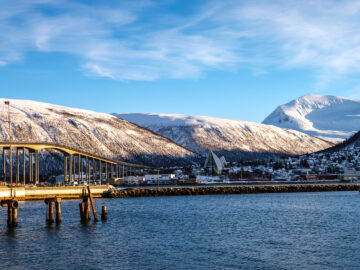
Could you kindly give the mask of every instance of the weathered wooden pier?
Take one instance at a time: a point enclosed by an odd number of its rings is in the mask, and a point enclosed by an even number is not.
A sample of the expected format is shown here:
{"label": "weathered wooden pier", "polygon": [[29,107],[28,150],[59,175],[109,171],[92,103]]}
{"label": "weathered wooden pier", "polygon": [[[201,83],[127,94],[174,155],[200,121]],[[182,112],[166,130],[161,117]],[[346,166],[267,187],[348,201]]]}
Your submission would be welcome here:
{"label": "weathered wooden pier", "polygon": [[[91,209],[93,213],[94,222],[97,222],[98,220],[94,199],[94,197],[89,186],[82,188],[82,193],[81,197],[82,201],[79,205],[80,211],[80,221],[85,224],[91,220]],[[55,196],[53,197],[48,197],[43,200],[46,205],[46,224],[50,226],[55,223],[59,226],[62,220],[61,210],[61,206],[62,198]],[[18,225],[18,213],[19,201],[14,198],[10,198],[6,199],[0,200],[0,205],[3,207],[7,207],[7,224],[9,228],[16,228]],[[106,222],[107,218],[107,211],[106,206],[102,206],[101,220]],[[54,216],[54,208],[55,210],[55,219]]]}

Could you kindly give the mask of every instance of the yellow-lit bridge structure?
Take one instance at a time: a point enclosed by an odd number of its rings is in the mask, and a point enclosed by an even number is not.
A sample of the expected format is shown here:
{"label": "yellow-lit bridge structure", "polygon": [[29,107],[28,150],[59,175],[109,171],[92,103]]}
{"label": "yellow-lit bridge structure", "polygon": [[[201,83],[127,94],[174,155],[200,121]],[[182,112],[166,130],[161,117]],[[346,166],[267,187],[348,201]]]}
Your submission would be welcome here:
{"label": "yellow-lit bridge structure", "polygon": [[[76,180],[93,184],[102,184],[104,180],[103,176],[105,172],[105,180],[107,183],[110,178],[123,177],[136,174],[149,167],[141,165],[113,160],[107,158],[82,151],[81,150],[58,144],[50,143],[18,142],[0,142],[0,148],[2,148],[3,168],[3,180],[7,181],[7,166],[9,171],[9,179],[11,184],[15,183],[25,185],[26,183],[33,184],[39,184],[39,151],[46,149],[56,150],[64,154],[64,184],[71,183]],[[13,155],[16,155],[16,167],[15,178],[13,182]],[[7,165],[7,155],[9,155],[9,164]],[[22,177],[20,180],[20,173]],[[78,166],[76,167],[76,162]]]}

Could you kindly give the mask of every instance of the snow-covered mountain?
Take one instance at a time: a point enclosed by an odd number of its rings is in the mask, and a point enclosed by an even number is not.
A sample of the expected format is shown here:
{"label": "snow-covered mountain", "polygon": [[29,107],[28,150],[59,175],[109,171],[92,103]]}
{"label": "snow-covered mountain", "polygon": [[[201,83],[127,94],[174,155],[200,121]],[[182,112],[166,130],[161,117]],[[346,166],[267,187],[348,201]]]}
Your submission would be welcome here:
{"label": "snow-covered mountain", "polygon": [[[193,155],[192,152],[180,146],[166,138],[124,120],[118,118],[109,114],[99,113],[87,110],[76,109],[32,101],[20,100],[10,100],[10,109],[12,125],[13,141],[40,142],[48,142],[60,144],[79,149],[91,153],[114,159],[123,160],[154,165],[161,161],[174,161],[174,159],[181,159]],[[8,141],[9,135],[9,130],[7,121],[7,107],[4,103],[5,99],[0,99],[0,141]]]}
{"label": "snow-covered mountain", "polygon": [[297,130],[335,142],[341,141],[349,137],[356,132],[360,130],[360,100],[353,100],[335,96],[307,95],[301,97],[286,104],[280,106],[263,121],[263,124],[275,125],[279,127]]}
{"label": "snow-covered mountain", "polygon": [[318,138],[293,130],[287,130],[273,126],[256,123],[242,121],[199,116],[191,116],[172,114],[155,114],[133,113],[129,114],[119,113],[114,115],[160,134],[193,151],[202,154],[208,150],[212,150],[223,155],[230,160],[236,160],[243,157],[257,156],[261,153],[272,153],[303,154],[321,150],[331,146],[332,144]]}

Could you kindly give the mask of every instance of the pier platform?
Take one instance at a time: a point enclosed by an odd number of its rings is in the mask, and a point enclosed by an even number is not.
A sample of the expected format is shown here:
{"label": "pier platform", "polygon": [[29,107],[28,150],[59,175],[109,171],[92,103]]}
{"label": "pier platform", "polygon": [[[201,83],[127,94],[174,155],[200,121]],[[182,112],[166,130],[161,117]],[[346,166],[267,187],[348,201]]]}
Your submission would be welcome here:
{"label": "pier platform", "polygon": [[[31,200],[40,200],[48,197],[52,197],[56,196],[65,199],[75,199],[83,197],[84,192],[86,192],[87,186],[63,186],[59,187],[0,187],[0,200],[4,200],[9,198],[13,198],[20,201]],[[95,198],[99,198],[103,197],[103,194],[109,190],[108,185],[98,185],[96,186],[90,186],[91,192]]]}

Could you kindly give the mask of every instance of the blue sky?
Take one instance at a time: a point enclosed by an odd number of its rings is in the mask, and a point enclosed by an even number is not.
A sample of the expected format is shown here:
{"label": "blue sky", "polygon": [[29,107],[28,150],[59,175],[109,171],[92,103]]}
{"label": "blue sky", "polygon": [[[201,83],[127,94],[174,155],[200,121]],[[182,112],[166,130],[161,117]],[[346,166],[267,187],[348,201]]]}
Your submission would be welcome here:
{"label": "blue sky", "polygon": [[332,1],[328,0],[310,1],[225,1],[117,1],[1,0],[0,6],[0,92],[2,97],[35,100],[104,112],[150,112],[204,115],[260,122],[277,106],[305,94],[328,94],[360,99],[360,27],[360,1]]}

